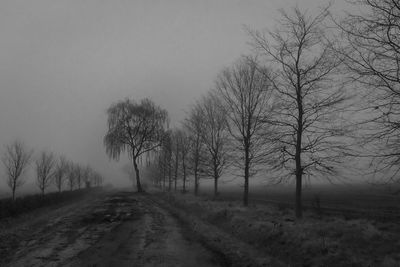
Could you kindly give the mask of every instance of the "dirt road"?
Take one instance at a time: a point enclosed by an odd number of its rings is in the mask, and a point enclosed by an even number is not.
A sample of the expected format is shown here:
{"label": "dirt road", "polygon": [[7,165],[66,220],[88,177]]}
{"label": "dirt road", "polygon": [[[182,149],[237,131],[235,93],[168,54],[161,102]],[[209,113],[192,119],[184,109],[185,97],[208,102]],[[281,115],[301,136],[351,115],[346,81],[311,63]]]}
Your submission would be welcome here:
{"label": "dirt road", "polygon": [[1,228],[0,236],[1,240],[0,251],[3,256],[0,260],[0,266],[222,266],[226,265],[220,256],[201,245],[191,231],[183,225],[163,207],[147,195],[143,195],[130,192],[101,192],[73,203],[14,220]]}

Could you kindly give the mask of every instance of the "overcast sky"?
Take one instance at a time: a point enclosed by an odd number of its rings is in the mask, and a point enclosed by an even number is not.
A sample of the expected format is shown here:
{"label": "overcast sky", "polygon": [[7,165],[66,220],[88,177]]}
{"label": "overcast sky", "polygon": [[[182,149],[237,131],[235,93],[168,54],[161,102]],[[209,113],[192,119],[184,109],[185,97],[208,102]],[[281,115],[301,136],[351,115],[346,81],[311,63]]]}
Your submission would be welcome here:
{"label": "overcast sky", "polygon": [[[206,1],[144,0],[118,1],[46,0],[0,0],[0,152],[4,152],[4,146],[18,137],[37,152],[44,149],[63,154],[74,161],[91,165],[117,184],[127,180],[120,171],[122,163],[114,163],[107,158],[102,140],[107,128],[105,111],[110,104],[126,97],[137,99],[149,96],[158,104],[167,109],[173,122],[177,122],[183,118],[185,109],[212,86],[214,78],[222,68],[228,66],[241,55],[249,53],[248,37],[243,29],[244,24],[254,29],[273,28],[280,8],[289,8],[297,4],[313,13],[317,6],[329,2],[324,0],[210,0]],[[334,9],[343,9],[343,1],[337,0]],[[1,181],[0,190],[5,188]]]}

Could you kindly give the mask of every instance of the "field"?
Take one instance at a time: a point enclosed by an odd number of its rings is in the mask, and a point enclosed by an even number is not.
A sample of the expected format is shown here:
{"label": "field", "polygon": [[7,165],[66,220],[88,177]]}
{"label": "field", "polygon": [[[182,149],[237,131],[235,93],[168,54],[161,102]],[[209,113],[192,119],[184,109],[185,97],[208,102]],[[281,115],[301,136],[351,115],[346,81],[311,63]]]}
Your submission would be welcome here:
{"label": "field", "polygon": [[[241,192],[234,188],[222,190],[220,195],[215,199],[209,191],[203,192],[202,197],[196,198],[191,195],[173,194],[170,198],[174,205],[188,213],[192,214],[213,225],[251,246],[261,255],[273,255],[275,259],[287,266],[400,266],[400,197],[383,187],[355,186],[349,188],[322,186],[305,190],[305,203],[306,209],[303,220],[296,221],[293,210],[292,191],[288,188],[277,188],[268,190],[268,195],[264,190],[252,191],[250,207],[244,208],[241,204]],[[319,196],[320,204],[316,204],[315,196]]]}
{"label": "field", "polygon": [[[350,184],[333,185],[329,184],[327,185],[310,185],[305,187],[303,193],[303,206],[305,210],[309,210],[327,215],[341,215],[347,217],[359,217],[375,219],[390,220],[400,219],[400,185],[394,185],[390,186],[386,185]],[[270,186],[260,185],[256,185],[250,188],[249,202],[255,204],[273,204],[283,208],[292,208],[294,205],[294,186],[286,185]],[[221,186],[217,200],[238,201],[242,200],[242,188],[238,185],[234,186],[226,184]],[[209,197],[213,197],[213,189],[210,184],[206,183],[202,189],[200,195]]]}
{"label": "field", "polygon": [[[155,188],[148,188],[148,193],[138,194],[129,189],[111,189],[95,190],[76,198],[55,205],[45,206],[8,218],[0,219],[0,266],[181,266],[314,266],[336,266],[340,267],[361,266],[400,267],[400,253],[399,196],[393,194],[385,188],[360,186],[349,188],[315,187],[305,189],[305,211],[303,220],[296,220],[293,211],[291,187],[252,188],[250,206],[244,208],[241,202],[241,187],[228,187],[225,183],[218,198],[213,198],[211,188],[203,185],[201,196],[195,197],[192,193],[164,192]],[[376,216],[381,211],[387,212],[389,206],[392,211],[391,216]],[[315,195],[319,195],[320,205],[316,204]]]}

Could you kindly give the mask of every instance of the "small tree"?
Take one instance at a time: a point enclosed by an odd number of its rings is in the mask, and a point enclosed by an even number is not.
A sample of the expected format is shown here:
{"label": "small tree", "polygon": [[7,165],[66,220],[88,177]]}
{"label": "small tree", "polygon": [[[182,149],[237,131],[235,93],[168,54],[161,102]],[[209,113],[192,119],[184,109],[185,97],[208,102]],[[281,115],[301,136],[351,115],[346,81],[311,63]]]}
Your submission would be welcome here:
{"label": "small tree", "polygon": [[83,170],[81,166],[77,162],[75,165],[74,163],[72,167],[73,169],[75,179],[75,183],[78,189],[81,189],[82,184],[83,180]]}
{"label": "small tree", "polygon": [[177,133],[177,140],[179,148],[181,158],[182,168],[182,182],[183,180],[182,187],[182,192],[184,193],[186,192],[187,172],[187,159],[190,147],[189,137],[185,131],[181,129]]}
{"label": "small tree", "polygon": [[61,156],[55,166],[54,176],[54,182],[57,188],[58,192],[60,192],[62,191],[62,187],[67,177],[68,169],[68,163],[65,157],[63,156]]}
{"label": "small tree", "polygon": [[[175,129],[172,133],[171,139],[172,143],[171,144],[172,148],[172,152],[174,168],[174,192],[178,191],[177,190],[177,185],[179,169],[179,164],[180,150],[178,129]],[[172,179],[168,180],[171,181],[171,180]]]}
{"label": "small tree", "polygon": [[55,158],[53,154],[45,151],[43,151],[42,153],[41,151],[39,158],[37,159],[35,163],[36,167],[36,171],[37,185],[39,188],[41,192],[41,193],[43,197],[45,193],[45,189],[49,187],[51,184],[53,176],[53,169],[55,165]]}
{"label": "small tree", "polygon": [[214,177],[214,196],[218,196],[218,181],[227,166],[227,148],[228,134],[226,113],[220,100],[213,92],[209,92],[206,96],[202,98],[200,103],[202,120],[203,122],[201,133],[202,142],[207,152],[204,161],[204,173],[208,176]]}
{"label": "small tree", "polygon": [[204,151],[203,144],[201,140],[201,134],[203,125],[204,125],[201,107],[197,102],[191,109],[187,118],[185,119],[184,124],[189,136],[189,143],[190,147],[188,161],[189,159],[189,166],[194,176],[194,194],[198,196],[199,186],[200,170]]}
{"label": "small tree", "polygon": [[24,144],[19,141],[15,141],[10,145],[6,146],[6,150],[2,158],[2,161],[5,167],[7,178],[7,184],[10,188],[12,192],[12,199],[15,200],[15,196],[17,188],[23,185],[24,181],[22,177],[24,171],[29,164],[31,159],[32,151],[28,151]]}
{"label": "small tree", "polygon": [[94,172],[92,176],[92,180],[94,185],[95,186],[99,187],[100,186],[103,184],[104,180],[103,176],[97,172]]}
{"label": "small tree", "polygon": [[104,143],[106,151],[110,158],[118,160],[122,152],[128,151],[132,161],[135,170],[136,178],[137,191],[142,192],[143,190],[141,185],[138,164],[138,160],[140,156],[157,148],[161,143],[164,132],[165,125],[167,122],[167,111],[157,106],[149,99],[145,99],[138,103],[132,100],[127,99],[112,105],[107,111],[108,117],[108,131],[104,138]]}
{"label": "small tree", "polygon": [[173,164],[172,155],[172,133],[171,131],[167,131],[164,136],[162,141],[161,150],[161,158],[162,160],[161,164],[163,179],[162,178],[163,182],[164,189],[166,189],[166,178],[168,175],[168,191],[171,191],[172,187],[172,162]]}
{"label": "small tree", "polygon": [[244,182],[243,205],[248,206],[249,182],[249,178],[257,172],[259,167],[265,164],[269,158],[271,151],[271,142],[267,142],[270,137],[268,119],[272,114],[272,103],[271,98],[272,90],[267,71],[263,68],[261,72],[256,61],[250,58],[243,58],[232,67],[224,70],[218,77],[216,83],[216,87],[218,94],[221,98],[227,112],[228,122],[228,129],[233,141],[233,145],[235,150],[232,156],[234,165],[243,171]]}
{"label": "small tree", "polygon": [[76,185],[76,174],[73,161],[72,163],[70,160],[67,164],[67,174],[67,178],[66,178],[68,186],[70,191],[72,191]]}
{"label": "small tree", "polygon": [[85,184],[85,188],[90,188],[91,186],[92,181],[91,179],[94,171],[93,170],[91,166],[87,165],[83,170],[82,177],[83,175],[83,180]]}

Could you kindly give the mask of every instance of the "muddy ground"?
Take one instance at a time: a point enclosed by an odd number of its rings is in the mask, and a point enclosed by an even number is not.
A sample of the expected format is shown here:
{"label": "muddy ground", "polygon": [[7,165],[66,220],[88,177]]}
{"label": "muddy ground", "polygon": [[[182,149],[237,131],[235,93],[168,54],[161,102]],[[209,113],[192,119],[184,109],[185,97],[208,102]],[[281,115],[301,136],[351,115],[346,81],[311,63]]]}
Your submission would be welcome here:
{"label": "muddy ground", "polygon": [[349,218],[338,216],[325,216],[312,212],[306,212],[303,220],[296,221],[292,210],[273,205],[253,204],[245,208],[237,201],[217,201],[202,197],[195,197],[189,194],[155,192],[139,194],[129,191],[106,191],[98,190],[73,201],[55,206],[39,209],[15,218],[0,221],[0,266],[194,266],[289,266],[293,267],[316,266],[364,267],[365,266],[400,267],[400,226],[397,220],[373,220],[365,218]]}
{"label": "muddy ground", "polygon": [[131,192],[115,192],[97,192],[75,202],[53,208],[37,211],[6,221],[0,221],[0,266],[226,266],[233,265],[223,254],[209,247],[191,230],[189,226],[181,221],[174,215],[157,199],[148,194],[139,194]]}

